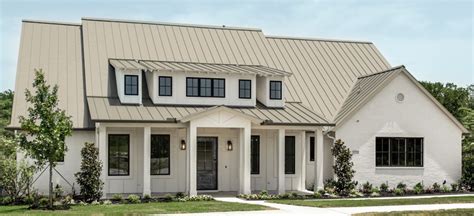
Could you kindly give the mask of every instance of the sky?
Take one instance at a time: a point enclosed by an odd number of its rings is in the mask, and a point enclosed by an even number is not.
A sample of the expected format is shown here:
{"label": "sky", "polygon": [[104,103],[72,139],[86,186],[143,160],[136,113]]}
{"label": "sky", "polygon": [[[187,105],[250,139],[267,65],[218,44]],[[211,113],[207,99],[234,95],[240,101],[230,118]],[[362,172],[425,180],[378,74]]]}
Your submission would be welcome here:
{"label": "sky", "polygon": [[267,35],[272,35],[372,41],[393,67],[402,64],[419,80],[437,82],[450,82],[463,86],[474,84],[473,25],[474,1],[467,0],[324,0],[252,1],[248,0],[232,1],[200,1],[196,0],[180,1],[141,0],[117,1],[102,0],[98,1],[86,0],[79,1],[61,0],[0,0],[0,59],[1,63],[0,74],[0,91],[14,88],[16,68],[20,39],[22,19],[59,21],[81,23],[81,17],[90,17],[201,24],[249,27],[260,28]]}

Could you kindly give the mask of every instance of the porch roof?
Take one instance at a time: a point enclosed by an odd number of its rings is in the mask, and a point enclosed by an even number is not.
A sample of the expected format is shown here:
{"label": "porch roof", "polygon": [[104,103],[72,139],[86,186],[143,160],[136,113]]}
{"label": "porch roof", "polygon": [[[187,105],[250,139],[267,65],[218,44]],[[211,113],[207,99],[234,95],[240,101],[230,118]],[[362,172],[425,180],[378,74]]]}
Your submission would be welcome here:
{"label": "porch roof", "polygon": [[[148,99],[143,99],[143,105],[133,105],[121,104],[118,98],[102,97],[87,97],[91,118],[92,121],[99,122],[153,122],[174,123],[179,122],[189,116],[211,109],[215,109],[217,106],[175,105],[155,105]],[[335,125],[318,114],[306,107],[302,103],[296,102],[286,102],[285,108],[271,108],[259,103],[254,107],[226,107],[254,118],[262,120],[260,124],[267,125],[282,125],[333,126]]]}

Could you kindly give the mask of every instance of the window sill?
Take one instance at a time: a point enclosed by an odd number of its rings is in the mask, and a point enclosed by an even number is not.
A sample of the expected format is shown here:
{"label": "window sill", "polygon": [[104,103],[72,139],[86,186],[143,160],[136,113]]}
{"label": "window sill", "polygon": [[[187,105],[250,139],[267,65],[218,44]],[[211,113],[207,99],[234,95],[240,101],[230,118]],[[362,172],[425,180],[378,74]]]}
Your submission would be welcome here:
{"label": "window sill", "polygon": [[171,179],[175,177],[172,175],[150,175],[151,177],[151,179]]}
{"label": "window sill", "polygon": [[376,170],[424,170],[424,167],[376,167]]}
{"label": "window sill", "polygon": [[107,180],[126,180],[133,179],[134,177],[130,175],[126,176],[112,176],[108,175],[107,178]]}

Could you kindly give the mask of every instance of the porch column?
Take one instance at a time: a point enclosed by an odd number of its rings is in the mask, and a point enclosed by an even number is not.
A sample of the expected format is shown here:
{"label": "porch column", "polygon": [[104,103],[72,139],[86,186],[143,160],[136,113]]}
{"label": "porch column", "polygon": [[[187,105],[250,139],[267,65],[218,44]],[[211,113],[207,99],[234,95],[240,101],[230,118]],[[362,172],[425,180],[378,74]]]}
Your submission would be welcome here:
{"label": "porch column", "polygon": [[196,182],[197,176],[196,172],[197,154],[197,130],[196,128],[191,121],[187,130],[187,136],[188,140],[187,147],[187,191],[190,196],[195,195],[197,195],[196,184],[197,186],[197,180]]}
{"label": "porch column", "polygon": [[277,172],[278,180],[278,193],[280,194],[284,194],[285,192],[285,129],[278,129],[278,154],[277,158],[278,162],[278,168]]}
{"label": "porch column", "polygon": [[324,163],[323,165],[324,159],[324,151],[323,136],[323,132],[321,127],[317,127],[315,131],[315,146],[316,144],[315,153],[316,157],[315,170],[315,179],[314,190],[316,191],[320,189],[323,189],[324,185],[323,169]]}
{"label": "porch column", "polygon": [[302,131],[300,137],[301,135],[301,166],[300,183],[298,189],[299,190],[301,191],[306,190],[306,181],[305,183],[306,177],[306,137],[306,131]]}
{"label": "porch column", "polygon": [[107,146],[106,141],[107,143],[106,134],[106,127],[100,124],[101,123],[96,123],[96,145],[98,146],[99,152],[99,159],[102,163],[102,167],[101,174],[100,178],[103,183],[102,196],[102,198],[106,198],[107,193],[108,189],[107,180],[108,171],[107,154]]}
{"label": "porch column", "polygon": [[251,192],[251,179],[250,156],[250,152],[251,132],[251,128],[250,121],[245,127],[240,129],[240,152],[239,150],[240,158],[240,162],[239,171],[240,181],[239,193],[242,194],[250,194]]}
{"label": "porch column", "polygon": [[151,182],[150,175],[150,147],[151,131],[151,127],[144,127],[143,140],[143,191],[143,195],[150,195],[151,193],[151,186],[150,180]]}

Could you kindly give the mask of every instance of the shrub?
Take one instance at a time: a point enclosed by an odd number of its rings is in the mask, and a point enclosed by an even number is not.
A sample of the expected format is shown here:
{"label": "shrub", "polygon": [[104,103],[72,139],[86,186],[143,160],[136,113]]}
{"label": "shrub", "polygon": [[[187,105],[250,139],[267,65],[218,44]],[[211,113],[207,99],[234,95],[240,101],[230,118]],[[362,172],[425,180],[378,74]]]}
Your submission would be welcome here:
{"label": "shrub", "polygon": [[437,193],[441,191],[441,186],[437,183],[435,182],[432,186],[434,192]]}
{"label": "shrub", "polygon": [[459,188],[459,185],[456,183],[452,183],[451,185],[451,189],[453,192],[457,192]]}
{"label": "shrub", "polygon": [[313,193],[313,197],[317,199],[321,198],[323,194],[322,194],[318,191]]}
{"label": "shrub", "polygon": [[119,202],[123,200],[123,196],[120,194],[114,194],[111,199],[111,200]]}
{"label": "shrub", "polygon": [[366,194],[370,193],[371,192],[373,187],[372,188],[372,183],[371,185],[368,181],[362,185],[362,192]]}
{"label": "shrub", "polygon": [[335,141],[335,142],[331,150],[333,156],[335,160],[333,167],[335,175],[337,178],[335,187],[338,194],[344,196],[348,195],[351,190],[354,189],[355,185],[353,181],[353,177],[355,172],[353,169],[352,154],[349,148],[346,147],[342,141],[339,139]]}
{"label": "shrub", "polygon": [[416,184],[413,188],[413,192],[416,194],[420,194],[424,192],[424,187],[422,182],[420,182]]}
{"label": "shrub", "polygon": [[333,189],[335,189],[336,185],[336,181],[332,179],[326,179],[323,184],[323,186],[324,190]]}
{"label": "shrub", "polygon": [[35,200],[34,201],[34,196],[32,195],[27,195],[23,197],[23,202],[28,205],[29,205],[33,204]]}
{"label": "shrub", "polygon": [[443,185],[441,190],[442,190],[443,193],[447,193],[451,192],[451,190],[447,185]]}
{"label": "shrub", "polygon": [[184,198],[185,201],[211,201],[215,199],[212,196],[208,195],[197,195],[195,196],[189,196]]}
{"label": "shrub", "polygon": [[172,201],[174,199],[173,195],[169,194],[167,194],[163,197],[163,201],[168,202]]}
{"label": "shrub", "polygon": [[261,196],[268,196],[268,191],[264,190],[263,190],[258,194]]}
{"label": "shrub", "polygon": [[388,188],[389,188],[388,184],[384,183],[383,182],[380,186],[380,191],[383,192],[388,192]]}
{"label": "shrub", "polygon": [[49,199],[44,197],[42,198],[40,198],[39,201],[39,206],[42,207],[47,207],[49,203]]}
{"label": "shrub", "polygon": [[80,172],[76,173],[75,176],[77,181],[80,186],[80,193],[84,198],[85,201],[90,202],[94,200],[99,200],[103,194],[102,195],[103,184],[104,184],[100,178],[102,167],[102,163],[98,157],[98,148],[95,147],[93,143],[88,143],[86,142],[84,147],[82,148],[81,153],[82,158]]}
{"label": "shrub", "polygon": [[402,182],[398,183],[396,187],[398,189],[402,189],[400,190],[406,191],[407,187],[407,185]]}
{"label": "shrub", "polygon": [[405,191],[403,189],[399,188],[395,188],[393,191],[394,194],[398,196],[399,196],[403,195]]}
{"label": "shrub", "polygon": [[139,196],[132,194],[128,196],[127,199],[128,202],[133,204],[140,203],[141,201]]}
{"label": "shrub", "polygon": [[350,197],[363,197],[364,195],[364,194],[354,189],[350,191],[349,196]]}
{"label": "shrub", "polygon": [[148,201],[152,199],[152,196],[149,194],[145,194],[143,197],[144,200]]}
{"label": "shrub", "polygon": [[12,203],[13,203],[13,199],[9,196],[4,197],[1,201],[1,204],[4,205],[8,205]]}
{"label": "shrub", "polygon": [[177,198],[185,198],[186,195],[182,192],[177,192],[175,196]]}
{"label": "shrub", "polygon": [[56,185],[53,190],[55,200],[56,199],[60,199],[63,195],[64,191],[61,185],[57,184]]}
{"label": "shrub", "polygon": [[102,204],[105,205],[110,205],[113,203],[109,200],[105,200],[105,202],[104,200]]}

